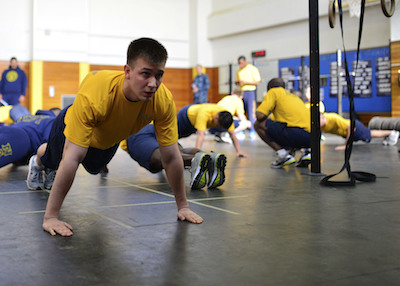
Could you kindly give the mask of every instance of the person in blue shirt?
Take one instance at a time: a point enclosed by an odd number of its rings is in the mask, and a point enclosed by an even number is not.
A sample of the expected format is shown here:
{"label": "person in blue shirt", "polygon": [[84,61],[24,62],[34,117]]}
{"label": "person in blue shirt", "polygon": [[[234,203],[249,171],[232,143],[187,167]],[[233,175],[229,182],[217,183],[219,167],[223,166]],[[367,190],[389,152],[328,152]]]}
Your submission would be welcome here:
{"label": "person in blue shirt", "polygon": [[196,67],[197,75],[193,80],[192,84],[193,96],[193,104],[197,104],[206,103],[208,102],[208,90],[210,87],[210,83],[208,75],[203,73],[202,70],[203,67],[201,65],[197,65]]}
{"label": "person in blue shirt", "polygon": [[10,60],[10,64],[9,68],[2,73],[0,85],[0,99],[4,101],[10,105],[17,105],[23,102],[25,98],[27,85],[27,78],[25,72],[19,68],[17,59],[13,56]]}

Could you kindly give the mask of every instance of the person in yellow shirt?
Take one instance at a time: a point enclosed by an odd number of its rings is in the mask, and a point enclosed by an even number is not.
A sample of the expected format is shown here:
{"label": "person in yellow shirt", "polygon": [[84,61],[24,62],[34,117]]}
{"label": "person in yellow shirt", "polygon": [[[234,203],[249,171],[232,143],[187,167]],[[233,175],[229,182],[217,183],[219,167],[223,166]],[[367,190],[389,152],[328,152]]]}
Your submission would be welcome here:
{"label": "person in yellow shirt", "polygon": [[[343,118],[343,117],[336,113],[320,113],[320,121],[321,131],[341,136],[346,139],[345,144],[336,147],[335,150],[345,150],[348,139],[349,139],[351,127],[351,121],[348,119]],[[384,145],[396,145],[399,137],[399,131],[395,130],[371,130],[358,120],[355,120],[354,142],[359,141],[363,141],[367,143],[371,142],[371,138],[386,138],[383,142]]]}
{"label": "person in yellow shirt", "polygon": [[244,108],[243,97],[243,93],[240,88],[233,89],[232,95],[228,95],[222,98],[217,104],[223,107],[231,113],[233,117],[235,126],[235,132],[236,134],[249,128],[251,128],[252,123],[246,118]]}
{"label": "person in yellow shirt", "polygon": [[197,135],[195,147],[201,150],[206,130],[210,128],[220,128],[228,131],[236,151],[237,157],[246,157],[246,154],[242,153],[239,142],[235,134],[232,114],[228,112],[225,108],[214,103],[206,103],[202,104],[196,104],[184,106],[177,114],[179,138],[187,137],[195,133]]}
{"label": "person in yellow shirt", "polygon": [[[285,82],[280,78],[274,78],[268,82],[267,88],[267,92],[262,103],[257,109],[257,120],[254,125],[255,129],[262,140],[269,145],[272,149],[276,151],[277,159],[271,165],[272,168],[279,168],[296,162],[295,158],[289,151],[304,148],[310,148],[310,112],[305,106],[303,101],[297,96],[288,92],[285,88]],[[297,165],[300,166],[307,166],[307,164],[303,165],[303,161],[311,162],[311,157],[309,153],[303,154]],[[273,116],[274,120],[269,119],[270,114]]]}
{"label": "person in yellow shirt", "polygon": [[246,111],[247,116],[251,123],[250,134],[251,139],[256,137],[253,125],[256,119],[255,117],[256,103],[256,90],[257,86],[261,81],[259,70],[253,65],[248,63],[244,56],[239,56],[238,63],[240,68],[237,72],[236,79],[235,83],[240,87],[243,92],[243,97],[244,107]]}
{"label": "person in yellow shirt", "polygon": [[72,225],[58,219],[59,212],[65,197],[72,185],[78,167],[81,163],[90,174],[97,174],[107,165],[114,155],[121,141],[136,133],[153,120],[163,163],[169,182],[174,193],[178,211],[177,217],[181,220],[187,220],[193,223],[202,223],[202,218],[190,210],[186,197],[183,170],[183,165],[177,142],[178,138],[175,104],[171,93],[162,83],[167,57],[167,51],[158,41],[148,38],[141,38],[131,42],[128,48],[127,61],[123,72],[113,71],[102,71],[89,73],[82,83],[73,104],[61,112],[54,122],[49,138],[48,144],[44,144],[38,149],[37,156],[33,156],[30,161],[27,181],[28,187],[31,181],[40,181],[40,171],[46,167],[57,171],[47,204],[42,227],[52,235],[72,236]]}
{"label": "person in yellow shirt", "polygon": [[[243,99],[243,94],[240,88],[235,88],[231,94],[223,97],[217,104],[223,107],[232,114],[233,118],[233,122],[235,127],[235,134],[238,139],[244,139],[245,135],[243,131],[250,128],[252,124],[246,117],[245,115]],[[216,141],[221,142],[219,141],[227,142],[231,139],[226,137],[229,134],[223,131],[225,130],[211,129],[209,130],[216,135]]]}

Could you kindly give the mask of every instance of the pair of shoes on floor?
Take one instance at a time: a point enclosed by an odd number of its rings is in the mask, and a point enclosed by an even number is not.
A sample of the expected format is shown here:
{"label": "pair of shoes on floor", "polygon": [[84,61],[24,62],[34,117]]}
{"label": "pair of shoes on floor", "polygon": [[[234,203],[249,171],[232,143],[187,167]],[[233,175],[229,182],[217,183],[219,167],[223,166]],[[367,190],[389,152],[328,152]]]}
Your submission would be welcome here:
{"label": "pair of shoes on floor", "polygon": [[[207,185],[209,189],[219,187],[224,183],[225,179],[225,175],[224,171],[226,166],[226,157],[224,154],[212,152],[209,155],[203,152],[199,152],[192,158],[190,170],[191,176],[191,181],[190,183],[191,189],[200,189]],[[207,174],[208,176],[208,185],[207,182]]]}
{"label": "pair of shoes on floor", "polygon": [[397,144],[399,136],[399,131],[395,130],[392,130],[391,134],[384,139],[382,143],[386,146],[389,145],[393,146]]}
{"label": "pair of shoes on floor", "polygon": [[29,169],[27,179],[27,185],[28,189],[33,190],[51,190],[54,180],[57,171],[46,168],[40,167],[36,162],[37,156],[35,155],[30,158],[29,163]]}

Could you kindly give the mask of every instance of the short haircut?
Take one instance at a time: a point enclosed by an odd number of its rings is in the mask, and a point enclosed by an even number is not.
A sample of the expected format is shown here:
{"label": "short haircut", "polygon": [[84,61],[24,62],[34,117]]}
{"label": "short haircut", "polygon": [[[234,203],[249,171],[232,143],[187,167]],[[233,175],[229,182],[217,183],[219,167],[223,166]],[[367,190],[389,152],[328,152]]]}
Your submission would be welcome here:
{"label": "short haircut", "polygon": [[232,114],[227,111],[222,111],[218,113],[218,121],[222,128],[227,129],[232,125],[233,121],[233,119]]}
{"label": "short haircut", "polygon": [[270,80],[267,85],[267,90],[271,90],[269,89],[279,87],[285,88],[285,83],[283,79],[281,78],[274,78]]}
{"label": "short haircut", "polygon": [[17,58],[15,57],[11,57],[10,62],[13,60],[17,60]]}
{"label": "short haircut", "polygon": [[238,62],[241,60],[245,60],[246,62],[246,60],[245,56],[242,55],[238,57]]}
{"label": "short haircut", "polygon": [[130,44],[127,51],[127,64],[132,67],[138,58],[143,58],[147,60],[153,64],[159,65],[165,63],[168,57],[167,51],[163,45],[157,41],[153,39],[149,38],[138,38],[140,39],[133,40]]}
{"label": "short haircut", "polygon": [[234,89],[232,93],[233,94],[237,95],[238,96],[242,96],[243,94],[242,90],[240,89],[242,88],[238,88],[238,87]]}

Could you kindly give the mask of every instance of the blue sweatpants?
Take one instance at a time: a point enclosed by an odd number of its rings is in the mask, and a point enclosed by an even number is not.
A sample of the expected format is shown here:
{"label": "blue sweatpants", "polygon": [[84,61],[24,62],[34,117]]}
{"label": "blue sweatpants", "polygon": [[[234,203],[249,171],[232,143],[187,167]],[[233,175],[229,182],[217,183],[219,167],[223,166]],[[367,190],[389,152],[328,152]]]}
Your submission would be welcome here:
{"label": "blue sweatpants", "polygon": [[10,126],[0,126],[0,168],[11,163],[19,162],[24,161],[36,152],[36,150],[33,150],[30,139],[27,133],[23,129]]}

